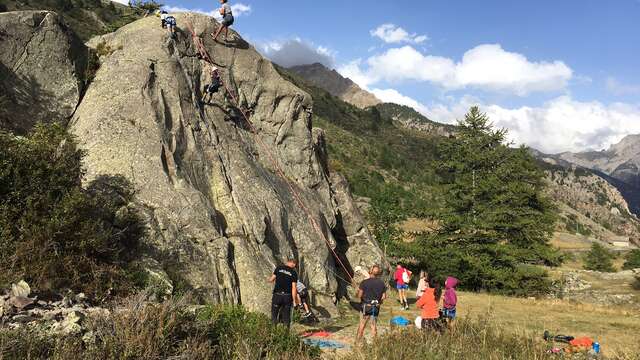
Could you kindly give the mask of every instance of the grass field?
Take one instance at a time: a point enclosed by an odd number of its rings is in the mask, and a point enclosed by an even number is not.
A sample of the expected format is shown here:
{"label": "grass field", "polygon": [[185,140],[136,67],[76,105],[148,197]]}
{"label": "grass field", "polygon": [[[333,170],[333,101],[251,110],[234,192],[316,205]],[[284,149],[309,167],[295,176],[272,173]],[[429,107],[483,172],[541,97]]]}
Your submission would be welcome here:
{"label": "grass field", "polygon": [[[555,333],[576,336],[588,336],[600,342],[604,356],[613,359],[640,359],[640,311],[630,308],[577,304],[569,301],[557,300],[541,300],[514,298],[493,295],[463,292],[459,292],[458,314],[463,318],[488,320],[505,331],[543,342],[542,335],[545,329]],[[333,333],[332,338],[353,347],[359,313],[347,303],[341,305],[342,317],[325,324],[321,328]],[[412,321],[420,312],[412,305],[409,311],[400,310],[394,293],[383,307],[379,322],[382,334],[390,331],[390,318],[400,315]],[[349,349],[336,352],[337,357],[348,357]],[[303,332],[310,328],[300,327],[296,329]]]}

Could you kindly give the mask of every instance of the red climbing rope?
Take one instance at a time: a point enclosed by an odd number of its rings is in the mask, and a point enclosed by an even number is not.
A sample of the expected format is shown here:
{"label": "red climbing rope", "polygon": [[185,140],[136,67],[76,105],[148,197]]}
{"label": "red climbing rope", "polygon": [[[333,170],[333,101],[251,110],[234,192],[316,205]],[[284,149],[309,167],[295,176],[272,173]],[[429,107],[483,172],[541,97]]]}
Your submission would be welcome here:
{"label": "red climbing rope", "polygon": [[[251,121],[247,112],[240,106],[237,96],[227,86],[225,82],[221,78],[221,83],[234,102],[236,108],[240,111],[255,137],[257,141],[264,149],[266,154],[280,177],[285,181],[294,197],[297,204],[302,208],[315,230],[323,239],[331,252],[353,284],[354,280],[349,271],[331,245],[327,237],[314,217],[311,212],[307,207],[295,187],[288,178],[280,166],[271,153],[269,149],[259,136],[256,129]],[[186,21],[188,29],[191,33],[194,43],[203,60],[213,66],[215,66],[211,57],[205,47],[202,40],[195,32],[191,24]]]}

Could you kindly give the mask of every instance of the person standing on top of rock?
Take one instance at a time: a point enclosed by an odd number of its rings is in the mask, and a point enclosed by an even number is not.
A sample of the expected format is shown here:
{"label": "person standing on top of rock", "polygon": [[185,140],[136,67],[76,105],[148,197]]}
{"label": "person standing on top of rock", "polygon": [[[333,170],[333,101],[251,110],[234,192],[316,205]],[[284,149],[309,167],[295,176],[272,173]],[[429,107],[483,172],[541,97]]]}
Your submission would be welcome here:
{"label": "person standing on top of rock", "polygon": [[271,308],[272,322],[275,324],[283,324],[290,328],[291,310],[297,296],[297,284],[298,276],[296,270],[297,261],[294,259],[289,259],[285,265],[277,266],[268,281],[275,284],[273,291]]}
{"label": "person standing on top of rock", "polygon": [[361,282],[356,296],[361,299],[362,313],[361,318],[357,332],[357,339],[361,339],[364,335],[364,330],[369,320],[372,320],[371,328],[372,336],[376,337],[377,331],[377,319],[379,315],[381,306],[386,297],[386,286],[383,281],[378,278],[381,272],[379,265],[374,265],[369,272],[370,276],[369,278]]}
{"label": "person standing on top of rock", "polygon": [[219,10],[219,12],[222,17],[221,25],[215,34],[211,34],[214,40],[217,41],[217,39],[223,29],[225,30],[225,43],[227,40],[229,27],[234,24],[234,18],[232,12],[231,6],[229,5],[227,0],[219,0],[222,6]]}

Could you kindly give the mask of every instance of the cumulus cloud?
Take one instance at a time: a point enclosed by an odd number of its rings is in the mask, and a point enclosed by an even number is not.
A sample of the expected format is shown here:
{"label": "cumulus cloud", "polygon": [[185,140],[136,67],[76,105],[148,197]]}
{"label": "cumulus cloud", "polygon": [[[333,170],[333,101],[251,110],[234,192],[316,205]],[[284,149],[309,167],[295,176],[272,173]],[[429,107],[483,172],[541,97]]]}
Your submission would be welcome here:
{"label": "cumulus cloud", "polygon": [[[192,12],[199,13],[216,18],[216,19],[220,20],[221,16],[218,9],[211,10],[209,11],[198,8],[189,9],[189,8],[170,6],[165,6],[162,8],[170,13],[175,12]],[[252,10],[251,6],[241,3],[236,3],[231,6],[234,17],[238,17],[245,16],[250,14]],[[119,0],[122,1],[129,1],[127,0]]]}
{"label": "cumulus cloud", "polygon": [[334,59],[334,53],[329,49],[322,46],[317,46],[311,43],[298,38],[282,41],[277,41],[260,44],[258,47],[264,55],[270,59],[275,63],[284,67],[290,67],[298,65],[303,65],[315,63],[320,63],[328,67],[333,67]]}
{"label": "cumulus cloud", "polygon": [[469,87],[492,91],[513,93],[519,96],[524,96],[533,92],[543,92],[558,91],[564,89],[573,75],[572,70],[561,61],[545,62],[532,62],[521,54],[505,51],[499,44],[483,44],[467,51],[459,62],[442,56],[425,55],[409,45],[388,50],[370,57],[364,62],[353,62],[341,67],[339,71],[349,77],[353,76],[359,79],[358,85],[366,87],[381,81],[397,82],[410,80],[434,83],[448,90],[462,89]]}
{"label": "cumulus cloud", "polygon": [[608,77],[606,80],[606,87],[609,92],[615,95],[631,95],[640,94],[640,85],[634,85],[624,84],[620,82],[616,79],[612,77]]}
{"label": "cumulus cloud", "polygon": [[374,89],[368,90],[372,93],[379,99],[384,102],[389,103],[394,103],[411,107],[417,111],[425,115],[429,113],[428,109],[425,105],[410,97],[404,95],[394,89]]}
{"label": "cumulus cloud", "polygon": [[413,43],[417,44],[422,43],[428,40],[428,36],[424,35],[410,34],[402,28],[393,24],[388,23],[381,25],[377,28],[370,31],[371,36],[376,37],[382,40],[386,43]]}
{"label": "cumulus cloud", "polygon": [[547,153],[555,153],[571,151],[600,150],[620,141],[625,135],[640,133],[640,106],[620,103],[615,103],[607,105],[597,101],[585,102],[577,101],[568,96],[560,96],[538,107],[531,107],[507,108],[497,105],[487,105],[471,97],[465,97],[456,102],[434,105],[427,109],[426,114],[434,120],[450,123],[462,118],[470,106],[477,105],[485,112],[496,126],[508,129],[510,138],[517,144],[524,144]]}

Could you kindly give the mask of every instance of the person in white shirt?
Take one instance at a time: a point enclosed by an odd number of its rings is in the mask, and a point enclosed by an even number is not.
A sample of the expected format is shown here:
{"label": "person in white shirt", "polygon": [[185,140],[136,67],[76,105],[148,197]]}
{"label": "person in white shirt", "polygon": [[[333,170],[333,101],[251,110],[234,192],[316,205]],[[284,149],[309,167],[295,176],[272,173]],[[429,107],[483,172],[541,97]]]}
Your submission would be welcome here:
{"label": "person in white shirt", "polygon": [[219,0],[222,6],[219,10],[219,12],[222,17],[221,25],[215,34],[211,34],[216,42],[218,37],[224,28],[225,31],[225,43],[227,40],[229,27],[234,24],[234,18],[232,12],[231,6],[229,5],[227,0]]}

